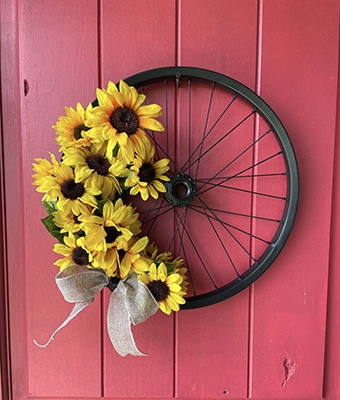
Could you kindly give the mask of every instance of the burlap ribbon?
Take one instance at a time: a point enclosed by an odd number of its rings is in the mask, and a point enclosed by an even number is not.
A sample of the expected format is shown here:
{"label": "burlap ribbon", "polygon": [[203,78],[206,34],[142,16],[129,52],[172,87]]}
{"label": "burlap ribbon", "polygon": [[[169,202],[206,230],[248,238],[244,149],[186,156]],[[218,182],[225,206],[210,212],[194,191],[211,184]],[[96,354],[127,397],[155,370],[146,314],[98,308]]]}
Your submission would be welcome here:
{"label": "burlap ribbon", "polygon": [[[131,322],[136,325],[144,321],[154,314],[158,309],[158,304],[146,286],[140,281],[135,273],[131,272],[125,279],[120,280],[116,288],[111,294],[107,314],[107,328],[110,339],[116,351],[122,356],[129,354],[138,356],[147,355],[139,351],[135,343],[131,329]],[[76,303],[70,314],[51,336],[47,344],[41,345],[34,341],[35,344],[40,347],[46,347],[54,338],[59,331],[64,327],[78,314],[85,308],[94,301],[95,296],[110,282],[104,270],[99,269],[87,268],[85,266],[71,265],[60,272],[56,277],[56,283],[66,301]]]}

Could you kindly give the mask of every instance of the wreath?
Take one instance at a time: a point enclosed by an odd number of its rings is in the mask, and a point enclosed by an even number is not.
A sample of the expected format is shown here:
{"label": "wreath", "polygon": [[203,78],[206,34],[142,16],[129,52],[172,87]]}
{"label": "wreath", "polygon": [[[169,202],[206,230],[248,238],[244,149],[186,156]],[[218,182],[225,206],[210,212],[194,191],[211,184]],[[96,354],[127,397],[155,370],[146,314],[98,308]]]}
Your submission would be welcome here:
{"label": "wreath", "polygon": [[94,300],[95,296],[106,286],[112,291],[107,318],[108,331],[113,345],[119,354],[142,355],[134,343],[130,323],[136,324],[146,320],[159,309],[166,314],[180,310],[180,305],[184,304],[187,290],[186,269],[181,258],[174,258],[169,251],[161,252],[155,243],[142,234],[142,226],[138,211],[133,204],[133,198],[139,196],[145,203],[150,198],[156,199],[167,190],[164,183],[168,181],[169,158],[156,159],[154,146],[147,135],[149,131],[163,132],[164,128],[158,118],[163,114],[159,104],[146,104],[146,96],[120,80],[119,85],[109,82],[106,90],[97,88],[97,101],[88,105],[86,109],[78,102],[75,108],[65,107],[65,115],[60,116],[54,127],[60,154],[59,158],[50,153],[50,160],[37,158],[33,164],[33,182],[38,192],[43,193],[42,203],[48,214],[42,221],[47,229],[57,240],[53,250],[61,256],[54,264],[61,269],[55,279],[65,300],[76,303],[70,315],[53,334],[48,342],[43,347],[49,344],[59,330]]}

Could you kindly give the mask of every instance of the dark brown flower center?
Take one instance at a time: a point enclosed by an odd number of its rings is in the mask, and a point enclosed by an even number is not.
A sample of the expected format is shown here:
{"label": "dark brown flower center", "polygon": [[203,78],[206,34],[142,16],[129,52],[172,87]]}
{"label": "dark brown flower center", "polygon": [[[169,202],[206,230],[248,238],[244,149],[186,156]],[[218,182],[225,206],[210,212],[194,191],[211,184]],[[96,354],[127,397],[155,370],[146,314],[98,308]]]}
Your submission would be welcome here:
{"label": "dark brown flower center", "polygon": [[166,299],[169,294],[169,288],[166,283],[161,281],[162,280],[157,280],[148,284],[148,288],[152,294],[156,301],[161,301]]}
{"label": "dark brown flower center", "polygon": [[74,128],[74,130],[73,135],[75,140],[80,140],[78,139],[82,138],[81,132],[84,131],[89,131],[87,130],[91,129],[83,124],[81,124]]}
{"label": "dark brown flower center", "polygon": [[138,176],[140,179],[140,181],[146,182],[148,183],[153,181],[156,175],[156,173],[155,169],[153,165],[149,163],[145,163],[147,164],[143,164],[139,170]]}
{"label": "dark brown flower center", "polygon": [[104,227],[104,229],[107,235],[105,239],[106,241],[106,243],[113,243],[122,233],[119,231],[114,227]]}
{"label": "dark brown flower center", "polygon": [[77,183],[72,179],[68,179],[63,182],[61,186],[61,191],[64,197],[73,200],[75,200],[83,195],[85,191],[85,189],[82,183]]}
{"label": "dark brown flower center", "polygon": [[94,169],[99,175],[106,176],[108,173],[110,167],[110,163],[106,158],[99,155],[92,155],[88,157],[87,157],[86,161],[90,169]]}
{"label": "dark brown flower center", "polygon": [[86,251],[82,248],[78,247],[79,248],[75,248],[72,253],[72,260],[78,265],[87,265],[88,263],[88,255]]}
{"label": "dark brown flower center", "polygon": [[126,253],[126,251],[122,249],[119,249],[118,252],[119,260],[121,261],[124,257]]}
{"label": "dark brown flower center", "polygon": [[134,134],[138,126],[138,117],[132,109],[121,107],[116,109],[115,109],[111,115],[110,120],[111,126],[116,129],[118,133],[124,132],[128,135]]}

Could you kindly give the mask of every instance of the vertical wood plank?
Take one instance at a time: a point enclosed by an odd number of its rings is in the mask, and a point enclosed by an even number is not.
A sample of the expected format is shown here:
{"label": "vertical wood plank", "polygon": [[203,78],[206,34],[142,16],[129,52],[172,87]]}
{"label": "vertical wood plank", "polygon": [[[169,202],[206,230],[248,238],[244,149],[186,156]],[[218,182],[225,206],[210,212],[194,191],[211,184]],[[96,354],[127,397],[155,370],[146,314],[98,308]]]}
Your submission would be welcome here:
{"label": "vertical wood plank", "polygon": [[314,398],[322,397],[328,267],[329,263],[330,213],[332,186],[334,139],[335,128],[339,22],[338,1],[326,1],[321,7],[315,2],[302,0],[297,2],[264,0],[263,5],[261,95],[276,111],[286,126],[295,148],[300,169],[301,187],[300,205],[294,229],[286,247],[275,264],[262,279],[255,284],[254,295],[254,307],[252,385],[250,393],[253,397],[264,398],[268,397],[283,398],[295,397]]}
{"label": "vertical wood plank", "polygon": [[102,20],[101,33],[102,37],[101,44],[101,71],[102,85],[105,86],[109,80],[116,82],[126,77],[146,70],[175,64],[175,39],[176,13],[175,0],[147,0],[139,3],[133,0],[121,0],[114,2],[107,0],[102,0],[101,22]]}
{"label": "vertical wood plank", "polygon": [[[7,243],[6,250],[7,263],[2,266],[8,274],[9,304],[10,319],[12,326],[10,330],[10,339],[11,347],[6,349],[11,358],[11,366],[7,359],[1,369],[6,368],[11,371],[12,385],[12,393],[3,392],[3,396],[12,394],[16,398],[23,398],[27,391],[27,361],[26,350],[27,344],[25,332],[25,328],[21,322],[25,317],[24,309],[17,305],[25,303],[24,282],[24,271],[19,267],[19,274],[17,266],[25,265],[23,248],[24,244],[23,227],[23,193],[19,191],[17,186],[10,182],[22,182],[21,132],[20,109],[19,61],[18,44],[19,40],[18,27],[18,18],[17,11],[19,3],[15,0],[5,0],[0,3],[1,19],[1,55],[0,59],[1,71],[1,87],[2,137],[4,149],[3,156],[5,178],[4,187],[4,200],[6,205],[5,224],[5,230]],[[9,290],[12,286],[15,290]],[[2,348],[0,353],[4,354]]]}
{"label": "vertical wood plank", "polygon": [[[180,397],[200,398],[204,397],[215,398],[238,397],[243,398],[247,396],[248,360],[248,321],[249,315],[248,300],[249,292],[246,290],[236,296],[221,303],[203,309],[183,311],[178,315],[176,359],[176,395]],[[186,0],[179,2],[179,39],[178,60],[180,64],[210,69],[230,76],[255,89],[256,62],[257,1],[215,1],[211,2]]]}
{"label": "vertical wood plank", "polygon": [[98,300],[67,326],[47,348],[41,349],[34,345],[33,338],[43,344],[49,336],[68,315],[73,305],[65,302],[56,286],[54,278],[59,269],[52,264],[58,257],[52,250],[55,242],[38,219],[46,215],[41,203],[41,194],[36,193],[31,176],[32,172],[31,165],[36,157],[49,158],[48,152],[57,153],[58,148],[55,142],[55,134],[52,128],[59,116],[64,115],[64,106],[75,107],[78,100],[85,106],[94,98],[98,79],[97,69],[97,2],[93,0],[87,1],[61,1],[57,4],[40,0],[20,2],[19,16],[20,28],[21,106],[23,178],[16,184],[18,192],[24,196],[24,213],[22,223],[24,227],[24,241],[21,245],[25,255],[25,262],[19,266],[9,266],[23,271],[19,272],[26,275],[25,300],[16,306],[25,309],[26,317],[20,329],[27,330],[27,344],[28,364],[25,370],[29,380],[28,395],[36,397],[47,396],[93,397],[101,395],[101,328],[100,301]]}
{"label": "vertical wood plank", "polygon": [[331,226],[330,255],[329,280],[328,285],[329,291],[327,307],[327,321],[325,359],[324,388],[324,396],[326,400],[336,399],[340,397],[340,383],[339,379],[340,363],[340,346],[339,342],[340,328],[340,322],[338,317],[340,313],[340,292],[339,288],[340,280],[340,270],[338,266],[338,261],[340,258],[339,240],[340,236],[340,156],[339,152],[340,146],[340,82],[339,78],[340,74],[340,51],[338,57],[339,61],[338,68],[337,114],[335,142],[334,149],[335,149],[333,187],[333,194]]}
{"label": "vertical wood plank", "polygon": [[[109,80],[116,82],[138,72],[163,66],[174,65],[175,61],[175,0],[148,0],[141,2],[130,0],[118,1],[114,2],[105,0],[102,2],[101,19],[102,23],[101,54],[101,81],[104,88]],[[157,314],[144,323],[133,328],[136,343],[140,350],[149,354],[148,358],[128,356],[122,359],[114,350],[105,332],[104,335],[104,392],[106,397],[173,397],[173,317],[164,315],[159,310]],[[105,294],[104,313],[107,307],[109,294]]]}

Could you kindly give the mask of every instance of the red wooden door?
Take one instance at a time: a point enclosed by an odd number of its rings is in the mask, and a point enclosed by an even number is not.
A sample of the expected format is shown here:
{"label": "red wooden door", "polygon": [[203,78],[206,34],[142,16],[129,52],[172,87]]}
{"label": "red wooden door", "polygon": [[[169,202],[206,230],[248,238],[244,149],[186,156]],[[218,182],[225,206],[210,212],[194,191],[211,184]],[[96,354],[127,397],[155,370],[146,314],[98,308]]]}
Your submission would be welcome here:
{"label": "red wooden door", "polygon": [[[1,321],[9,330],[1,328],[1,367],[3,395],[14,399],[35,398],[51,399],[56,398],[182,398],[339,399],[339,346],[336,339],[339,328],[335,314],[339,310],[339,274],[336,268],[339,213],[339,179],[338,150],[335,146],[339,63],[339,1],[282,0],[150,0],[138,1],[82,0],[50,2],[45,0],[6,0],[1,3],[1,88],[4,197],[3,241],[6,246],[3,257],[5,267],[1,276],[6,290],[2,296]],[[33,339],[43,342],[73,307],[62,299],[54,280],[57,271],[53,264],[57,256],[52,251],[54,242],[38,220],[45,216],[40,197],[32,185],[31,165],[35,158],[57,151],[52,126],[67,106],[75,107],[77,100],[85,105],[95,98],[95,87],[106,87],[108,80],[117,81],[140,71],[169,65],[188,65],[211,69],[235,78],[261,95],[275,110],[285,125],[296,151],[301,176],[301,198],[295,226],[284,250],[271,268],[254,285],[228,300],[206,308],[184,311],[170,317],[159,313],[134,329],[135,339],[141,349],[149,353],[148,357],[121,357],[115,353],[106,334],[105,319],[108,297],[106,292],[58,334],[57,339],[45,349],[34,346]]]}

